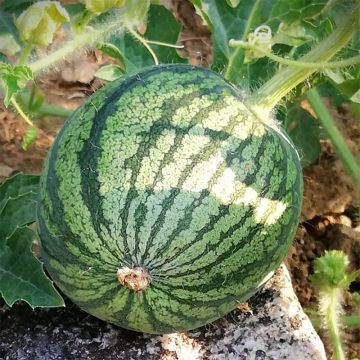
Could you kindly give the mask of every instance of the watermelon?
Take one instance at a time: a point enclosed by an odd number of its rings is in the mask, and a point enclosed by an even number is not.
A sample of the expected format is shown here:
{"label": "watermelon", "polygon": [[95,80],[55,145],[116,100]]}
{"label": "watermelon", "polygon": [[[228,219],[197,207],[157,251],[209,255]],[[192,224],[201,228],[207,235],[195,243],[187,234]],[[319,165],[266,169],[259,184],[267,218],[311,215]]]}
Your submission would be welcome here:
{"label": "watermelon", "polygon": [[298,154],[289,138],[272,118],[259,119],[240,91],[227,82],[219,75],[207,69],[188,65],[173,64],[153,67],[111,83],[91,96],[68,120],[58,135],[48,155],[42,172],[40,198],[37,214],[43,261],[52,278],[63,293],[88,313],[116,325],[136,331],[161,334],[193,329],[218,319],[255,293],[282,261],[292,242],[298,224],[302,195],[302,173]]}

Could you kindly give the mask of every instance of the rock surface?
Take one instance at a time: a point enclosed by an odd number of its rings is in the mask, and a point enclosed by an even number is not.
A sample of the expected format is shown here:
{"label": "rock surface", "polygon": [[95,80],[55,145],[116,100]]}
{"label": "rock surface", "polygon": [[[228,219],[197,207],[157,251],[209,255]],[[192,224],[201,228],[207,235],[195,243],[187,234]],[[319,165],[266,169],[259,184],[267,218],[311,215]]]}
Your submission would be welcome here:
{"label": "rock surface", "polygon": [[180,333],[161,336],[146,335],[121,329],[96,319],[71,304],[65,308],[32,310],[25,304],[20,304],[10,309],[0,306],[0,359],[9,360],[82,360],[104,360],[108,359],[137,360],[236,360],[304,359],[326,360],[324,348],[322,343],[302,309],[292,289],[289,275],[285,266],[281,266],[269,282],[245,304],[240,304],[238,309],[214,323],[187,333]]}

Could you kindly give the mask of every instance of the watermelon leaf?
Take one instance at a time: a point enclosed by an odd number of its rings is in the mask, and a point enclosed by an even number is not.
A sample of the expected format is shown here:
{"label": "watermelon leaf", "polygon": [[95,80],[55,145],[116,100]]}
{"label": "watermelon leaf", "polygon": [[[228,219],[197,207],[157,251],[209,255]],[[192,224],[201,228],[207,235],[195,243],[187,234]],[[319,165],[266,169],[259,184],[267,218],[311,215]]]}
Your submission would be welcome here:
{"label": "watermelon leaf", "polygon": [[17,174],[0,186],[0,295],[3,296],[6,303],[11,306],[17,300],[26,300],[32,307],[41,306],[59,306],[63,305],[63,300],[53,287],[51,282],[46,276],[43,271],[41,262],[35,258],[31,251],[31,247],[32,241],[35,236],[34,232],[28,228],[23,226],[34,222],[36,218],[36,208],[39,186],[39,176],[19,174]]}
{"label": "watermelon leaf", "polygon": [[[174,17],[171,12],[164,7],[159,5],[151,5],[148,15],[148,20],[147,29],[143,37],[148,40],[157,41],[172,44],[176,44],[178,39],[181,27]],[[126,68],[129,72],[133,72],[154,64],[154,60],[148,50],[137,40],[133,38],[129,33],[120,35],[114,35],[110,40],[110,42],[120,49],[121,53],[125,55],[124,57]],[[151,44],[150,45],[156,54],[160,63],[182,63],[187,61],[177,54],[176,49],[164,46]]]}
{"label": "watermelon leaf", "polygon": [[0,34],[11,34],[15,36],[16,37],[18,36],[18,32],[16,27],[14,23],[12,15],[6,12],[0,7]]}
{"label": "watermelon leaf", "polygon": [[109,64],[103,66],[96,71],[94,75],[98,78],[99,78],[106,81],[112,81],[124,75],[124,71],[119,65],[113,64]]}
{"label": "watermelon leaf", "polygon": [[310,165],[317,160],[321,152],[320,140],[322,136],[322,131],[317,120],[307,111],[299,106],[297,103],[288,110],[285,122],[286,123],[285,128],[296,147],[300,155],[301,163],[303,167]]}
{"label": "watermelon leaf", "polygon": [[124,56],[121,52],[119,48],[114,45],[110,43],[101,43],[97,45],[97,47],[98,49],[109,56],[114,58],[120,61],[122,63],[120,64],[125,64]]}
{"label": "watermelon leaf", "polygon": [[39,187],[39,176],[31,175],[25,175],[20,173],[7,180],[5,183],[0,186],[0,241],[12,235],[12,234],[17,228],[31,223],[36,220],[36,205]]}
{"label": "watermelon leaf", "polygon": [[25,87],[25,81],[34,78],[31,69],[27,66],[12,66],[8,64],[4,63],[0,63],[0,78],[2,79],[5,90],[4,106],[5,104],[6,108],[10,103],[11,98],[23,88]]}
{"label": "watermelon leaf", "polygon": [[0,238],[0,293],[3,297],[6,303],[11,306],[18,300],[23,300],[29,303],[30,307],[47,307],[64,306],[64,301],[53,286],[51,281],[47,278],[42,268],[42,263],[34,257],[31,251],[31,246],[35,233],[27,227],[20,227],[9,238]]}
{"label": "watermelon leaf", "polygon": [[[233,61],[234,54],[237,53],[236,60],[236,66],[237,78],[235,83],[239,84],[242,78],[246,77],[249,69],[252,65],[244,62],[245,58],[243,49],[234,49],[229,46],[229,39],[247,40],[248,35],[261,25],[265,25],[270,27],[274,36],[273,39],[273,44],[288,42],[294,43],[298,46],[312,39],[314,32],[322,33],[316,30],[317,23],[310,26],[309,23],[317,22],[317,17],[328,1],[322,0],[310,5],[305,1],[262,0],[252,1],[241,1],[234,7],[229,5],[227,1],[205,0],[192,0],[192,2],[200,14],[205,14],[203,18],[207,20],[212,31],[212,40],[214,47],[213,62],[212,67],[218,71],[223,71],[230,61]],[[286,31],[285,35],[276,37],[277,32],[283,28],[279,25],[289,25],[293,24],[292,31]],[[309,31],[313,32],[310,37]],[[292,48],[288,47],[288,51]]]}

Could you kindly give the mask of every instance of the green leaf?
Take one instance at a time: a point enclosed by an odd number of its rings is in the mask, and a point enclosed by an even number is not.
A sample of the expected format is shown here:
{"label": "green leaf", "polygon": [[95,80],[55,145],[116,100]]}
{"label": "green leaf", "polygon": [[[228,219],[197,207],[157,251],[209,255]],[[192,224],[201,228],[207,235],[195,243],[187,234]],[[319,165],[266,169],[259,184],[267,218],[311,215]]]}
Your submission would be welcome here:
{"label": "green leaf", "polygon": [[350,99],[353,102],[360,104],[360,87],[359,90],[358,90],[354,93]]}
{"label": "green leaf", "polygon": [[230,7],[225,1],[207,0],[202,0],[202,11],[205,12],[211,23],[212,39],[214,47],[213,62],[214,69],[223,69],[235,49],[229,48],[229,40],[233,38],[245,40],[248,33],[259,25],[264,24],[271,14],[271,10],[276,0],[258,1],[241,1],[239,5],[235,8]]}
{"label": "green leaf", "polygon": [[318,158],[321,152],[320,140],[321,136],[321,130],[317,121],[311,114],[298,105],[293,105],[288,111],[285,123],[285,127],[296,147],[300,155],[301,163],[303,167],[307,166],[315,162]]}
{"label": "green leaf", "polygon": [[[158,41],[172,44],[176,44],[178,39],[181,27],[172,14],[172,13],[162,6],[156,5],[151,5],[148,17],[148,21],[147,30],[143,37],[149,40]],[[145,47],[137,40],[133,38],[130,34],[126,33],[125,35],[117,36],[113,36],[111,39],[111,43],[118,47],[125,56],[125,63],[127,71],[131,72],[135,72],[147,66],[153,65],[154,61],[151,55]],[[186,61],[178,55],[174,48],[150,44],[158,58],[160,63],[182,63]]]}
{"label": "green leaf", "polygon": [[331,102],[331,104],[335,107],[336,107],[348,101],[348,98],[343,94],[341,92],[333,83],[328,80],[321,83],[316,87],[322,97],[326,97],[330,98]]}
{"label": "green leaf", "polygon": [[352,70],[348,71],[340,69],[336,70],[327,70],[324,72],[327,77],[334,87],[336,88],[345,96],[350,100],[356,103],[360,103],[360,66],[354,66]]}
{"label": "green leaf", "polygon": [[17,29],[14,23],[13,16],[10,14],[6,12],[0,7],[0,34],[4,34],[6,33],[14,35],[16,38],[18,34],[18,33]]}
{"label": "green leaf", "polygon": [[0,186],[0,241],[10,236],[17,228],[33,222],[36,220],[36,207],[38,194],[39,180],[39,176],[31,175],[25,175],[20,173],[7,180]]}
{"label": "green leaf", "polygon": [[39,185],[39,176],[29,175],[25,175],[20,173],[5,181],[0,187],[0,295],[2,295],[6,303],[11,306],[16,300],[23,300],[28,302],[32,307],[41,306],[60,306],[64,305],[63,300],[54,288],[51,281],[47,278],[43,271],[41,262],[36,259],[31,251],[32,240],[36,234],[24,225],[32,223],[36,220],[36,209]]}
{"label": "green leaf", "polygon": [[[216,70],[221,71],[225,68],[230,60],[234,61],[236,55],[236,71],[238,75],[235,83],[238,83],[249,67],[244,64],[243,49],[234,49],[229,47],[229,39],[247,40],[247,35],[261,25],[269,25],[274,35],[278,30],[280,23],[285,22],[289,25],[294,22],[298,22],[310,16],[317,16],[327,2],[326,0],[319,0],[314,4],[309,5],[309,1],[303,0],[295,0],[291,1],[279,0],[267,0],[241,1],[236,8],[232,8],[225,1],[207,0],[202,0],[200,11],[205,13],[210,22],[210,26],[212,31],[212,39],[214,51],[212,67]],[[197,1],[196,7],[199,8],[199,1]]]}
{"label": "green leaf", "polygon": [[8,64],[4,63],[0,63],[0,77],[3,81],[4,86],[5,90],[5,95],[4,104],[6,107],[9,105],[11,98],[23,88],[25,87],[25,81],[33,78],[32,72],[30,68],[26,66],[12,66]]}
{"label": "green leaf", "polygon": [[34,236],[34,232],[28,228],[23,227],[17,229],[9,238],[0,238],[0,293],[8,305],[11,306],[18,300],[26,301],[31,307],[49,307],[64,306],[64,301],[54,287],[52,283],[46,276],[42,268],[42,264],[39,260],[35,258],[31,251],[31,246]]}
{"label": "green leaf", "polygon": [[37,137],[37,131],[36,127],[30,127],[26,132],[22,140],[21,146],[24,151],[27,151],[32,144],[36,141]]}
{"label": "green leaf", "polygon": [[64,7],[67,11],[71,18],[71,22],[72,21],[78,16],[83,13],[85,9],[85,5],[81,3],[77,3],[71,4],[63,4]]}
{"label": "green leaf", "polygon": [[[0,63],[7,63],[8,61],[6,56],[0,52]],[[0,88],[1,90],[1,86]]]}
{"label": "green leaf", "polygon": [[40,0],[4,0],[2,4],[2,8],[3,7],[5,11],[12,13],[17,14],[21,13],[22,11],[31,5]]}
{"label": "green leaf", "polygon": [[99,78],[106,81],[111,81],[115,80],[124,75],[124,70],[119,66],[114,64],[111,64],[103,66],[96,71],[94,75]]}
{"label": "green leaf", "polygon": [[114,58],[118,60],[123,64],[125,65],[125,60],[124,56],[118,47],[110,43],[101,43],[97,45],[97,47],[98,49],[103,52],[109,56]]}
{"label": "green leaf", "polygon": [[146,21],[146,16],[149,10],[150,4],[150,0],[132,0],[130,1],[125,1],[123,5],[120,9],[121,15],[123,17],[126,24],[130,24],[131,27],[135,27],[142,23],[142,22]]}

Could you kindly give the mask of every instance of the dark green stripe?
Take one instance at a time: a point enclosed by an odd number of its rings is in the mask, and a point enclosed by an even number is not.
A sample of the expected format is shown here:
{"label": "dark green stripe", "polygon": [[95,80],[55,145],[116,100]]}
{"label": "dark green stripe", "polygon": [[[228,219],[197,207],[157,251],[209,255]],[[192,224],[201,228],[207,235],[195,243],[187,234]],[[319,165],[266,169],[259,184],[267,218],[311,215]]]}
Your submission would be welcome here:
{"label": "dark green stripe", "polygon": [[[146,313],[148,317],[150,323],[154,324],[154,328],[160,333],[171,333],[175,331],[181,331],[177,325],[173,323],[166,323],[158,319],[156,315],[156,310],[151,307],[148,300],[146,296],[147,295],[146,291],[142,292],[145,310],[146,309]],[[193,317],[186,316],[186,314],[180,313],[176,313],[171,310],[169,306],[167,306],[167,312],[169,315],[169,321],[173,320],[173,316],[180,318],[183,322],[187,324],[194,321]],[[188,327],[184,327],[183,331],[189,328]],[[157,289],[158,291],[163,292],[161,289]]]}
{"label": "dark green stripe", "polygon": [[[66,247],[66,243],[70,243],[77,248],[86,256],[93,257],[95,254],[90,253],[77,234],[73,233],[65,220],[64,207],[58,193],[58,190],[60,186],[58,177],[56,173],[56,163],[57,153],[59,146],[59,138],[58,136],[49,155],[48,164],[48,173],[46,178],[45,189],[49,196],[53,211],[49,216],[49,220],[55,224],[59,230],[60,235],[53,235],[41,215],[41,210],[38,211],[39,221],[39,231],[44,257],[53,258],[57,259],[61,263],[84,265],[84,270],[90,265],[70,253]],[[112,266],[112,264],[102,261],[101,267],[103,268],[107,265]]]}

